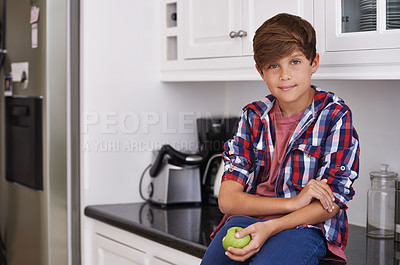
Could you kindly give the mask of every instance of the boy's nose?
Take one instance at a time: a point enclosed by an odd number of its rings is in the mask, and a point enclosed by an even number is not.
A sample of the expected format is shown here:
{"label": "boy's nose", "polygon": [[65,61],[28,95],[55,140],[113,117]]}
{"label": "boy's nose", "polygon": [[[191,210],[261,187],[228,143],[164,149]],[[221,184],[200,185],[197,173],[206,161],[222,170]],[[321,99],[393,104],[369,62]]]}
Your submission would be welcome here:
{"label": "boy's nose", "polygon": [[287,69],[282,68],[280,74],[280,80],[283,81],[287,81],[292,79],[292,77],[290,71]]}

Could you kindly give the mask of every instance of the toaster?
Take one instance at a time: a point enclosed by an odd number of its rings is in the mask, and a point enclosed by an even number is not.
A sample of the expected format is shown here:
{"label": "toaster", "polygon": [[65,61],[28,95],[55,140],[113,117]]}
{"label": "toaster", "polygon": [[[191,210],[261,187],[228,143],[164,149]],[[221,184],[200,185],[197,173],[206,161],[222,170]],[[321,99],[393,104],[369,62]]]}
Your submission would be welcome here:
{"label": "toaster", "polygon": [[183,203],[201,203],[201,185],[199,164],[202,160],[201,156],[183,154],[168,145],[164,145],[159,151],[157,156],[149,171],[150,177],[150,182],[148,188],[148,200],[153,203],[165,205]]}

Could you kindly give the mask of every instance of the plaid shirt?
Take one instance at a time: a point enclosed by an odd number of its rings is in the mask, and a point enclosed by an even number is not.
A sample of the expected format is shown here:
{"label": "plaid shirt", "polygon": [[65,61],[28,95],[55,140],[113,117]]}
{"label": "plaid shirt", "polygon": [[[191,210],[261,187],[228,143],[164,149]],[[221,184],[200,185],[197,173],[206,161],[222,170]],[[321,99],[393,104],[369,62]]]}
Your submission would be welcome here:
{"label": "plaid shirt", "polygon": [[[296,196],[311,179],[321,180],[326,178],[334,194],[335,201],[340,207],[338,214],[332,218],[316,225],[317,228],[321,229],[328,241],[335,244],[344,249],[347,242],[347,225],[346,204],[354,195],[352,184],[358,176],[359,166],[359,146],[358,135],[353,127],[351,112],[348,106],[344,104],[343,100],[333,94],[322,91],[317,87],[313,86],[316,91],[313,103],[306,109],[289,142],[284,159],[278,173],[275,190],[276,197],[290,198]],[[244,192],[254,193],[258,185],[268,179],[274,151],[275,137],[273,122],[270,112],[275,99],[271,94],[262,100],[253,103],[246,106],[240,120],[236,134],[232,139],[226,142],[224,155],[225,165],[225,171],[221,181],[229,179],[238,181],[244,185]]]}

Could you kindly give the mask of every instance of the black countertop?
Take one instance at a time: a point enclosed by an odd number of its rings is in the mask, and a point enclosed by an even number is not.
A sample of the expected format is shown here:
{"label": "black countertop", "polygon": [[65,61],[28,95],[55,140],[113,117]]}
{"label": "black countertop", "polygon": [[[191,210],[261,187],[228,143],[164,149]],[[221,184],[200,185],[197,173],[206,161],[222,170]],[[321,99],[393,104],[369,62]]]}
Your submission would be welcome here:
{"label": "black countertop", "polygon": [[128,204],[120,204],[89,206],[85,208],[85,215],[108,224],[136,234],[162,244],[198,257],[202,258],[211,240],[209,236],[218,225],[223,216],[216,206],[203,205],[195,206],[173,206],[163,207],[147,203],[132,203]]}
{"label": "black countertop", "polygon": [[[146,203],[130,203],[128,204],[123,204],[101,205],[89,206],[85,208],[85,215],[97,220],[149,239],[200,258],[202,258],[211,240],[209,236],[219,223],[223,215],[220,212],[217,207],[211,205],[162,207]],[[348,261],[347,265],[361,265],[366,264],[381,265],[400,264],[395,258],[400,256],[400,249],[393,239],[376,239],[368,238],[364,227],[349,225],[348,245],[345,251]]]}

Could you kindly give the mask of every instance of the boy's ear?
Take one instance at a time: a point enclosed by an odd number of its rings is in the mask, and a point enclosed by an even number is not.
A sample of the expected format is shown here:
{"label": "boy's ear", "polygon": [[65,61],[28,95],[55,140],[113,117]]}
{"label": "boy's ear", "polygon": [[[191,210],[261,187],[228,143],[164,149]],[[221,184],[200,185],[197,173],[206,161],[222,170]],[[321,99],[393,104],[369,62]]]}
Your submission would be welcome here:
{"label": "boy's ear", "polygon": [[312,65],[312,73],[314,73],[318,70],[319,64],[319,53],[317,53],[313,61],[311,67]]}
{"label": "boy's ear", "polygon": [[257,64],[255,64],[255,66],[258,72],[264,81],[264,78],[263,71],[259,68]]}

